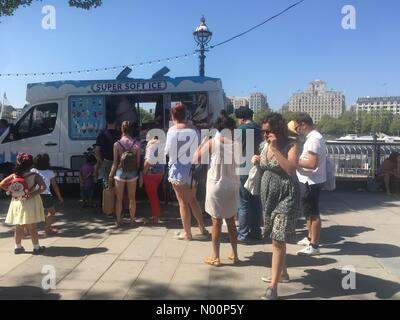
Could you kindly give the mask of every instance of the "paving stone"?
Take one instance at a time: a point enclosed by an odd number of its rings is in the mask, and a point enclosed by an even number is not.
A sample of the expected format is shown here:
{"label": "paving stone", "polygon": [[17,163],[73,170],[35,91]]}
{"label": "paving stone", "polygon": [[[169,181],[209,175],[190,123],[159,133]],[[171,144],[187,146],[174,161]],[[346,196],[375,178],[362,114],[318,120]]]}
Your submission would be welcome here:
{"label": "paving stone", "polygon": [[157,248],[162,239],[161,237],[149,236],[141,236],[136,237],[133,241],[120,257],[119,259],[126,260],[140,260],[145,261],[149,259]]}

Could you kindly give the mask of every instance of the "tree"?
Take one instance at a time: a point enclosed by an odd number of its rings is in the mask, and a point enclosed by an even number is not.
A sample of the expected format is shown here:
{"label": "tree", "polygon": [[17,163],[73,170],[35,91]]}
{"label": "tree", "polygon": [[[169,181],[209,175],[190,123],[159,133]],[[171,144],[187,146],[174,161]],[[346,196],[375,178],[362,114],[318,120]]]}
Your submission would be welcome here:
{"label": "tree", "polygon": [[335,134],[339,133],[339,129],[338,120],[328,115],[323,115],[317,125],[318,130],[322,133],[327,134]]}
{"label": "tree", "polygon": [[391,135],[400,136],[400,114],[396,114],[398,115],[395,115],[390,125],[389,130],[389,134]]}
{"label": "tree", "polygon": [[340,134],[346,134],[357,133],[357,125],[358,127],[357,119],[357,115],[355,112],[349,111],[345,111],[347,112],[342,113],[338,119],[336,120],[335,118],[337,125],[337,132]]}
{"label": "tree", "polygon": [[264,110],[257,111],[254,116],[254,121],[260,125],[261,125],[264,119],[270,112],[270,110],[268,109],[262,109]]}
{"label": "tree", "polygon": [[296,112],[288,111],[287,111],[282,114],[282,115],[284,119],[288,122],[293,121],[291,120],[295,120],[296,116]]}
{"label": "tree", "polygon": [[[5,16],[12,16],[16,10],[22,7],[30,6],[33,1],[43,1],[41,0],[6,0],[4,1],[0,1],[0,17]],[[94,8],[98,7],[102,5],[102,0],[68,0],[69,6],[88,10]]]}
{"label": "tree", "polygon": [[141,108],[140,111],[140,122],[141,124],[148,123],[154,121],[154,118],[151,113]]}

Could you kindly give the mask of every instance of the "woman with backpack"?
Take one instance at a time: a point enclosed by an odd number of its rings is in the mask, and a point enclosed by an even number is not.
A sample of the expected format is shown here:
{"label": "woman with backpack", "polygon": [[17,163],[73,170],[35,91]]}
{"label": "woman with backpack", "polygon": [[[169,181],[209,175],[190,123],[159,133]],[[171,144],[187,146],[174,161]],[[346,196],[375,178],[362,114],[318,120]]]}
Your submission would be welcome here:
{"label": "woman with backpack", "polygon": [[140,155],[140,146],[137,141],[133,138],[134,125],[128,121],[123,122],[121,127],[122,135],[121,139],[114,144],[114,151],[113,149],[114,156],[113,163],[109,177],[109,185],[115,185],[116,191],[116,204],[115,208],[116,218],[116,226],[121,228],[121,217],[125,187],[127,185],[129,200],[129,209],[131,220],[131,225],[132,227],[136,226],[136,193],[137,181],[139,177]]}
{"label": "woman with backpack", "polygon": [[192,172],[192,161],[194,154],[198,147],[198,132],[194,127],[187,123],[187,110],[184,104],[178,103],[171,111],[171,115],[175,125],[168,130],[165,150],[165,154],[169,156],[169,165],[168,180],[172,185],[178,201],[180,214],[184,231],[176,235],[176,239],[181,240],[192,240],[191,225],[191,211],[197,221],[202,235],[209,236],[209,232],[205,228],[201,209],[196,199],[197,187],[193,185]]}
{"label": "woman with backpack", "polygon": [[0,184],[0,188],[6,191],[12,197],[5,223],[16,226],[15,233],[15,248],[14,252],[16,255],[26,253],[21,244],[24,233],[24,228],[28,229],[33,245],[33,254],[36,255],[43,253],[46,247],[40,247],[36,223],[45,222],[44,209],[40,194],[46,191],[46,186],[40,175],[30,172],[34,163],[32,155],[24,154],[17,154],[15,173],[4,179]]}

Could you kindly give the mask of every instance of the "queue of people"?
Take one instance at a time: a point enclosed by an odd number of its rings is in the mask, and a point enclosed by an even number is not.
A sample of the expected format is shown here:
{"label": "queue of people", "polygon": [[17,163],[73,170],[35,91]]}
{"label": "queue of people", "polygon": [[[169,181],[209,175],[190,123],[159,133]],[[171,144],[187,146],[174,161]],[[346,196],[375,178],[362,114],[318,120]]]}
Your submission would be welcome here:
{"label": "queue of people", "polygon": [[[320,189],[326,180],[326,151],[324,139],[314,128],[311,116],[300,113],[289,126],[279,113],[268,114],[262,123],[262,128],[253,122],[253,112],[244,106],[236,111],[237,123],[223,111],[215,122],[216,135],[205,137],[200,144],[200,133],[187,119],[187,110],[184,104],[179,103],[170,111],[174,125],[168,131],[165,145],[156,134],[149,136],[143,164],[139,141],[134,138],[134,125],[128,121],[123,122],[119,133],[116,124],[116,116],[109,114],[107,118],[107,127],[99,136],[96,143],[96,157],[89,156],[80,173],[81,188],[85,203],[90,206],[92,198],[91,188],[95,177],[101,178],[103,188],[115,187],[115,205],[116,225],[119,229],[122,225],[121,216],[125,191],[128,190],[130,221],[131,227],[136,227],[136,189],[141,178],[150,202],[153,223],[159,223],[161,211],[158,189],[166,173],[177,198],[183,230],[175,235],[176,240],[193,240],[191,216],[195,218],[201,235],[208,238],[210,234],[205,225],[201,209],[197,200],[196,165],[209,156],[206,189],[205,210],[212,218],[212,230],[211,235],[212,255],[204,259],[205,263],[215,267],[221,266],[220,250],[223,219],[227,225],[232,252],[227,257],[235,264],[240,263],[238,244],[268,238],[272,239],[272,261],[271,275],[261,279],[269,284],[262,299],[273,300],[278,299],[278,283],[290,281],[286,260],[286,244],[294,237],[297,219],[303,214],[307,220],[308,236],[297,244],[306,246],[297,254],[311,256],[319,254],[319,241],[321,230],[321,221],[319,210]],[[56,183],[54,173],[49,170],[49,155],[40,155],[34,160],[29,154],[18,155],[15,173],[0,182],[0,188],[8,191],[19,181],[27,191],[24,196],[13,196],[5,223],[16,225],[15,238],[15,254],[25,253],[21,243],[24,228],[28,228],[34,248],[34,254],[40,254],[45,248],[39,245],[36,224],[46,220],[46,235],[58,231],[52,227],[55,211],[50,185],[54,190],[60,203],[64,201]],[[249,181],[259,185],[258,192],[248,188]],[[162,162],[165,154],[169,159],[167,173]],[[300,147],[298,136],[306,137],[304,146]],[[250,174],[251,165],[255,167],[259,175]],[[238,123],[240,135],[239,140],[235,135]],[[48,212],[47,221],[44,216],[45,208]]]}

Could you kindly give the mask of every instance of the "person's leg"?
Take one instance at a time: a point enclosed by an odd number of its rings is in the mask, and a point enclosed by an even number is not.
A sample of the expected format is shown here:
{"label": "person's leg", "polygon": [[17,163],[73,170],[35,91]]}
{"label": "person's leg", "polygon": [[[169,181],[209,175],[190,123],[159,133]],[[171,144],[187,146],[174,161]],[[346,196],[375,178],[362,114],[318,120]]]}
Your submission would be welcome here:
{"label": "person's leg", "polygon": [[27,226],[29,230],[30,235],[32,242],[32,243],[34,246],[34,248],[39,246],[39,239],[38,235],[37,228],[36,224],[29,224]]}
{"label": "person's leg", "polygon": [[239,224],[238,229],[238,240],[240,241],[244,241],[248,239],[249,229],[249,197],[251,194],[244,188],[244,184],[242,183],[240,187],[240,206],[238,210],[238,220]]}
{"label": "person's leg", "polygon": [[276,291],[278,284],[282,272],[285,260],[286,250],[286,243],[280,241],[272,240],[272,257],[271,278],[271,282],[269,287],[275,289]]}
{"label": "person's leg", "polygon": [[320,240],[320,235],[322,227],[322,224],[320,216],[312,216],[310,220],[311,222],[311,244],[317,246],[319,246]]}
{"label": "person's leg", "polygon": [[312,234],[311,216],[313,211],[312,206],[312,202],[311,191],[310,187],[307,182],[306,184],[303,183],[299,183],[300,192],[301,198],[301,207],[304,218],[305,216],[308,235],[307,236],[308,242],[303,243],[305,244],[311,242]]}
{"label": "person's leg", "polygon": [[24,230],[26,226],[22,225],[16,225],[15,232],[15,243],[17,247],[20,247],[22,242],[22,238],[24,237]]}
{"label": "person's leg", "polygon": [[250,195],[249,198],[249,204],[250,208],[249,217],[249,237],[260,240],[262,237],[261,229],[262,211],[261,199],[260,196],[256,196]]}
{"label": "person's leg", "polygon": [[308,234],[308,238],[310,242],[312,238],[312,220],[310,216],[308,216],[306,222]]}
{"label": "person's leg", "polygon": [[52,207],[47,209],[48,213],[47,217],[46,222],[45,232],[48,233],[52,230],[51,229],[54,219],[54,215],[55,217],[56,212],[54,207]]}
{"label": "person's leg", "polygon": [[158,195],[158,188],[160,184],[162,179],[162,175],[145,175],[143,176],[145,189],[149,200],[152,212],[153,219],[153,223],[154,222],[158,221],[159,218],[161,213],[160,201]]}
{"label": "person's leg", "polygon": [[386,190],[386,193],[389,195],[391,195],[390,186],[390,179],[391,175],[389,174],[384,174],[384,182]]}
{"label": "person's leg", "polygon": [[315,249],[318,248],[320,241],[320,236],[322,225],[320,217],[319,205],[320,193],[320,186],[318,185],[312,185],[311,187],[310,185],[311,191],[310,200],[312,213],[311,218],[311,245],[315,246]]}
{"label": "person's leg", "polygon": [[87,187],[88,203],[89,207],[93,207],[93,203],[94,189],[94,185],[91,187]]}
{"label": "person's leg", "polygon": [[129,205],[129,211],[131,219],[131,223],[134,224],[136,223],[136,207],[137,209],[136,202],[136,196],[137,180],[129,182],[127,182],[128,189]]}
{"label": "person's leg", "polygon": [[206,234],[207,232],[206,228],[205,227],[203,218],[202,211],[198,203],[196,195],[197,193],[197,189],[188,187],[189,197],[189,204],[191,211],[195,218],[202,234]]}
{"label": "person's leg", "polygon": [[118,226],[121,224],[121,218],[123,201],[125,186],[126,183],[122,181],[115,180],[115,184],[116,200],[115,206],[116,222]]}
{"label": "person's leg", "polygon": [[212,218],[212,242],[213,252],[213,256],[212,258],[219,261],[220,257],[220,241],[222,225],[222,219],[218,219]]}
{"label": "person's leg", "polygon": [[238,256],[237,243],[237,231],[234,217],[233,217],[229,219],[226,219],[227,229],[228,229],[229,237],[232,249],[232,253],[230,256],[230,258],[235,262],[239,260]]}
{"label": "person's leg", "polygon": [[184,231],[184,233],[179,236],[179,239],[189,239],[192,237],[191,230],[191,216],[188,205],[188,200],[187,200],[189,196],[188,188],[190,187],[183,185],[173,185],[173,188],[175,192],[179,205],[180,216],[181,218]]}

